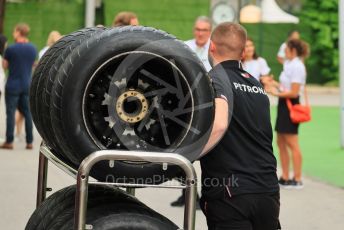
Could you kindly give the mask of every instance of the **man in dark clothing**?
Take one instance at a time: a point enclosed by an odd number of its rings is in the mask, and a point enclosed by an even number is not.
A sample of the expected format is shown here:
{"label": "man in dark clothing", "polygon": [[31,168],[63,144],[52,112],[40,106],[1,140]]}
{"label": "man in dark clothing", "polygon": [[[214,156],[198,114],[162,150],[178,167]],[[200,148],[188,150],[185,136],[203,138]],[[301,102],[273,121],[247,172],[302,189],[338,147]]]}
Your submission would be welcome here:
{"label": "man in dark clothing", "polygon": [[207,219],[208,228],[219,230],[225,229],[256,230],[274,230],[279,229],[279,189],[276,171],[276,160],[273,154],[272,143],[272,131],[270,119],[269,100],[261,84],[253,77],[242,69],[240,60],[243,54],[246,40],[246,31],[239,24],[231,23],[222,23],[216,27],[212,34],[209,52],[209,57],[213,63],[214,67],[209,73],[212,79],[216,94],[215,105],[215,117],[214,124],[210,138],[202,153],[201,163],[202,171],[202,190],[201,207]]}
{"label": "man in dark clothing", "polygon": [[32,149],[33,136],[32,131],[33,127],[31,115],[29,108],[29,90],[31,79],[32,67],[35,61],[37,54],[36,48],[29,41],[27,37],[30,29],[27,24],[19,24],[15,26],[13,33],[15,44],[11,45],[5,50],[3,64],[4,69],[9,68],[9,75],[6,83],[5,90],[6,114],[6,142],[0,148],[13,149],[13,145],[15,120],[15,112],[17,108],[22,112],[25,118],[25,125],[27,149]]}

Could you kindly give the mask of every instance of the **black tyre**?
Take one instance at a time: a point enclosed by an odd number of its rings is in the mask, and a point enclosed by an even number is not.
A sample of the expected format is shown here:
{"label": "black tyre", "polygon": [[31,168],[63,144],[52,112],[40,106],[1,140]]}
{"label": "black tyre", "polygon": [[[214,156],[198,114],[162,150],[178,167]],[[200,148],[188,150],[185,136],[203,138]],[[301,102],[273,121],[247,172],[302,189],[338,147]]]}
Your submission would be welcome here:
{"label": "black tyre", "polygon": [[[66,36],[60,40],[49,49],[46,52],[42,57],[36,69],[35,69],[30,87],[30,113],[31,111],[33,121],[37,130],[43,139],[46,145],[51,148],[57,157],[69,165],[75,168],[75,163],[73,163],[67,158],[63,155],[61,149],[52,138],[48,138],[48,136],[54,136],[54,135],[47,133],[44,125],[42,122],[43,113],[38,112],[40,106],[44,105],[44,101],[41,95],[43,90],[42,82],[46,79],[46,70],[51,68],[51,63],[53,63],[56,56],[60,54],[66,44],[66,40],[71,36]],[[45,114],[44,114],[46,116],[50,116]]]}
{"label": "black tyre", "polygon": [[[68,162],[63,154],[63,150],[59,144],[56,144],[55,136],[52,129],[49,105],[50,107],[50,93],[52,86],[52,82],[54,81],[57,71],[64,60],[72,50],[94,34],[103,32],[106,28],[100,28],[96,27],[94,28],[88,28],[76,31],[62,38],[51,47],[41,59],[34,75],[30,93],[30,102],[33,119],[40,134],[48,146],[52,148],[55,154],[62,160]],[[72,158],[71,160],[75,162],[76,160]]]}
{"label": "black tyre", "polygon": [[[91,37],[101,33],[107,28],[101,27],[95,27],[93,28],[87,28],[76,31],[61,39],[65,39],[65,44],[61,50],[53,55],[52,61],[48,63],[43,74],[44,78],[42,80],[42,87],[36,92],[38,93],[37,97],[43,99],[43,101],[37,108],[38,115],[41,114],[41,122],[43,127],[46,134],[46,138],[57,144],[59,148],[59,152],[65,151],[63,147],[56,142],[51,122],[50,107],[51,97],[51,92],[53,85],[56,80],[56,77],[58,70],[65,60],[70,53],[84,41]],[[75,164],[77,161],[74,156],[67,157]]]}
{"label": "black tyre", "polygon": [[42,90],[42,83],[41,85],[42,79],[46,78],[43,74],[44,70],[46,69],[47,65],[54,55],[56,53],[60,53],[61,48],[63,49],[65,43],[64,39],[61,39],[45,53],[39,62],[39,63],[33,74],[32,81],[30,87],[30,111],[32,115],[32,118],[34,122],[37,129],[41,136],[50,147],[54,147],[52,143],[46,137],[42,123],[41,124],[42,120],[41,117],[42,115],[37,112],[37,107],[41,105],[42,101],[42,98],[37,96],[38,92]]}
{"label": "black tyre", "polygon": [[[68,209],[70,209],[74,206],[75,190],[75,185],[73,185],[60,190],[54,193],[45,200],[34,212],[31,216],[26,226],[25,230],[43,229],[47,229],[51,224],[51,222],[60,216]],[[88,207],[93,207],[96,202],[100,204],[108,201],[108,196],[117,201],[124,200],[129,203],[129,197],[124,193],[105,186],[99,186],[89,185],[89,194]],[[131,200],[136,203],[137,202],[135,198]]]}
{"label": "black tyre", "polygon": [[[90,185],[89,190],[87,214],[86,223],[93,225],[93,229],[101,230],[120,229],[179,229],[171,221],[152,210],[135,198],[127,194],[121,190],[103,186],[96,186]],[[30,218],[26,226],[25,230],[54,230],[73,229],[75,191],[75,186],[70,186],[59,191],[53,194],[37,208]]]}
{"label": "black tyre", "polygon": [[[199,60],[189,49],[185,44],[166,33],[152,28],[140,27],[123,27],[109,30],[88,40],[74,50],[67,58],[58,73],[57,80],[53,87],[50,110],[54,132],[60,145],[64,146],[66,157],[71,158],[76,157],[79,163],[92,152],[101,149],[120,149],[150,151],[175,152],[184,156],[192,161],[196,159],[207,140],[210,133],[214,114],[213,109],[213,93],[210,81],[203,66]],[[91,175],[100,180],[105,180],[109,178],[129,178],[150,179],[155,175],[163,175],[160,180],[156,177],[154,183],[159,183],[174,176],[176,172],[176,167],[169,167],[164,171],[160,165],[148,163],[140,164],[117,162],[113,165],[106,162],[101,162],[94,167]]]}
{"label": "black tyre", "polygon": [[[106,230],[125,230],[123,229],[132,230],[173,230],[180,229],[176,225],[166,218],[159,214],[151,210],[141,206],[130,204],[131,205],[122,204],[114,208],[114,204],[104,204],[103,206],[90,210],[88,223],[93,226],[93,229]],[[52,230],[72,230],[71,225],[74,223],[70,220],[64,223],[64,225],[59,228],[52,228]]]}

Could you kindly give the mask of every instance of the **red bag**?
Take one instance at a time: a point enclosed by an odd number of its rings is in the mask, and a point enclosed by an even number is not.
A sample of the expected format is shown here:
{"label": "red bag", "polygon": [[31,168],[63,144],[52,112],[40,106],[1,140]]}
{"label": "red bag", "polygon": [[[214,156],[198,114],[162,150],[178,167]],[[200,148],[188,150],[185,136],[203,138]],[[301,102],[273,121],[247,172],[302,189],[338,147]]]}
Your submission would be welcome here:
{"label": "red bag", "polygon": [[304,89],[305,91],[305,99],[306,105],[296,104],[292,105],[291,100],[287,98],[287,105],[289,110],[291,121],[294,123],[298,123],[307,122],[311,120],[311,107],[309,106],[308,99],[306,91],[306,89]]}

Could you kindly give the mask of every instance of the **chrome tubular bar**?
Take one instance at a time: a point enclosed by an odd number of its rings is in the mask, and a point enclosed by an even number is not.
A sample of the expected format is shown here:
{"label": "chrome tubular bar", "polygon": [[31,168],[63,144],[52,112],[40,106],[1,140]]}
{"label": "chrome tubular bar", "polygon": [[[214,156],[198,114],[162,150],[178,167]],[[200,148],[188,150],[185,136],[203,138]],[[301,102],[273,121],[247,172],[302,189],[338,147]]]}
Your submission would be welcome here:
{"label": "chrome tubular bar", "polygon": [[63,171],[67,173],[69,175],[76,179],[77,175],[77,170],[73,168],[55,156],[53,152],[46,146],[45,145],[41,145],[40,150],[41,153],[51,162]]}
{"label": "chrome tubular bar", "polygon": [[48,159],[43,155],[41,151],[40,150],[39,157],[38,176],[37,189],[36,204],[36,208],[38,208],[43,201],[44,201],[46,197],[47,181],[48,162]]}
{"label": "chrome tubular bar", "polygon": [[[181,186],[179,188],[186,187],[184,218],[183,229],[186,230],[194,230],[195,226],[195,205],[197,184],[195,171],[193,166],[189,160],[180,155],[170,153],[148,152],[114,150],[113,150],[101,150],[93,153],[86,157],[80,165],[77,176],[77,186],[75,207],[74,228],[77,230],[84,230],[86,226],[87,199],[88,195],[89,173],[94,164],[100,161],[104,160],[127,161],[143,162],[162,163],[177,165],[182,168],[186,176],[186,186]],[[119,185],[129,187],[131,184],[122,183]]]}
{"label": "chrome tubular bar", "polygon": [[[119,187],[134,188],[143,188],[147,187],[156,188],[164,188],[179,189],[183,189],[187,187],[184,185],[179,185],[181,186],[175,185],[164,185],[146,184],[135,184],[129,183],[131,184],[125,183],[117,183],[105,182],[101,182],[95,181],[97,182],[88,182],[88,184],[103,185],[111,185]],[[131,192],[126,191],[129,193]]]}

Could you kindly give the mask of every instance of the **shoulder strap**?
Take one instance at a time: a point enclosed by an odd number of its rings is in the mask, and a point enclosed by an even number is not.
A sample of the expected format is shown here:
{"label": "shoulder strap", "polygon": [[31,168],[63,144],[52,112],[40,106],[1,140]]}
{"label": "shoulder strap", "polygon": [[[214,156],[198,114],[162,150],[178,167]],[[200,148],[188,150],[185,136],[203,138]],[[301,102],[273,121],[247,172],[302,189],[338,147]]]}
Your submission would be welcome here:
{"label": "shoulder strap", "polygon": [[288,106],[288,108],[290,112],[292,108],[292,104],[290,98],[286,98],[287,108]]}

